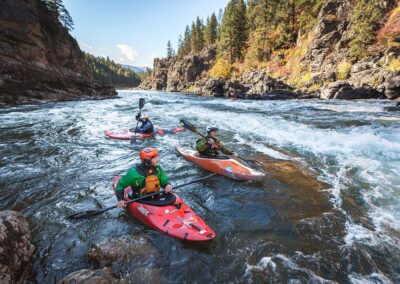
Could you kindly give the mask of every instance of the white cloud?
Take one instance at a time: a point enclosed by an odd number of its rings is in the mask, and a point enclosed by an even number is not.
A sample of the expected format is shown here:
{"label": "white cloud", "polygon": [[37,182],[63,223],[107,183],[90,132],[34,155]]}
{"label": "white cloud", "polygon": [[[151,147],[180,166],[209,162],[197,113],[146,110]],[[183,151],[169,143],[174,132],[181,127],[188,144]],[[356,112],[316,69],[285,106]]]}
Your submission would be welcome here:
{"label": "white cloud", "polygon": [[84,43],[83,42],[81,48],[87,51],[90,51],[94,49],[94,47],[89,45],[90,44]]}
{"label": "white cloud", "polygon": [[120,54],[118,58],[122,62],[130,63],[134,63],[134,62],[138,55],[138,52],[133,48],[125,44],[117,44],[116,46],[119,50]]}

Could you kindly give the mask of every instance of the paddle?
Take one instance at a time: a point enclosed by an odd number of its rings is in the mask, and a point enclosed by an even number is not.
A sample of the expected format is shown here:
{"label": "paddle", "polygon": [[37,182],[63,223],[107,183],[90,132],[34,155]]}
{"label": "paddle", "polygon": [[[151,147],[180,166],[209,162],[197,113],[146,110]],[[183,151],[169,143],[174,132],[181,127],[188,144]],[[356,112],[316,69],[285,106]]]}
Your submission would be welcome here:
{"label": "paddle", "polygon": [[[73,214],[67,217],[69,219],[81,219],[95,216],[100,214],[118,207],[119,206],[115,205],[104,209],[97,210],[93,210],[85,211]],[[206,179],[216,175],[216,172],[205,177],[194,180],[187,183],[176,186],[173,188],[175,189],[189,185]],[[132,203],[143,199],[157,195],[164,192],[165,191],[161,191],[159,192],[158,192],[139,197],[140,198],[133,199],[125,203],[128,204]]]}
{"label": "paddle", "polygon": [[[198,129],[192,124],[182,119],[181,118],[180,122],[183,127],[188,130],[196,134],[197,134],[202,137],[207,139],[209,138],[200,133]],[[237,157],[244,161],[248,164],[250,165],[249,161],[238,155],[237,156]]]}
{"label": "paddle", "polygon": [[[144,107],[145,103],[145,99],[144,98],[140,98],[139,101],[139,111],[138,115],[140,120],[141,113],[141,109]],[[137,119],[137,124],[135,128],[135,133],[137,133],[137,131],[139,120],[138,121]]]}

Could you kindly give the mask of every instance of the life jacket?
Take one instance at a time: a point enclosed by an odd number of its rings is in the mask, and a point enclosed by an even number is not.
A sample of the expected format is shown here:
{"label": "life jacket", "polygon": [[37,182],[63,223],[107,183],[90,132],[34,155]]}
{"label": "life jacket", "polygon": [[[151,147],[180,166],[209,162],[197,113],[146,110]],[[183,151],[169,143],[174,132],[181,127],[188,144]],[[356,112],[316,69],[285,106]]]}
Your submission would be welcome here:
{"label": "life jacket", "polygon": [[[217,157],[219,154],[219,141],[212,138],[208,136],[207,135],[207,140],[212,139],[216,144],[217,142],[218,148],[212,148],[212,147],[207,141],[207,148],[203,151],[200,154],[200,155],[210,157]],[[200,138],[202,139],[197,140],[197,142],[198,144],[200,140],[204,139],[205,138]]]}
{"label": "life jacket", "polygon": [[152,123],[149,119],[146,121],[145,122],[142,118],[141,120],[139,120],[143,123],[141,124],[140,129],[142,133],[153,133],[154,131],[154,127]]}
{"label": "life jacket", "polygon": [[156,167],[154,167],[148,168],[140,164],[137,168],[138,172],[146,177],[144,183],[143,187],[139,190],[141,195],[159,192],[161,187],[159,179],[156,174],[158,173],[158,171]]}

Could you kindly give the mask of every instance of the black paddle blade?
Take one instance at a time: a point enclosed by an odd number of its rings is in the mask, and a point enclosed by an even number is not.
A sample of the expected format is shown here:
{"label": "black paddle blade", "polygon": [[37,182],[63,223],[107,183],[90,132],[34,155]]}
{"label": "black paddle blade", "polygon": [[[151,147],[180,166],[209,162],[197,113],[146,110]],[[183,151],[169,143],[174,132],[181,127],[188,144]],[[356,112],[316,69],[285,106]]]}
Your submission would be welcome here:
{"label": "black paddle blade", "polygon": [[145,104],[145,99],[144,98],[140,98],[139,101],[139,109],[142,109]]}
{"label": "black paddle blade", "polygon": [[183,119],[181,119],[180,122],[182,126],[183,127],[188,130],[190,131],[198,134],[199,132],[198,130],[194,125]]}
{"label": "black paddle blade", "polygon": [[90,211],[86,211],[73,214],[67,217],[69,219],[73,219],[71,220],[77,219],[81,219],[95,216],[100,214],[104,212],[104,210],[88,210]]}

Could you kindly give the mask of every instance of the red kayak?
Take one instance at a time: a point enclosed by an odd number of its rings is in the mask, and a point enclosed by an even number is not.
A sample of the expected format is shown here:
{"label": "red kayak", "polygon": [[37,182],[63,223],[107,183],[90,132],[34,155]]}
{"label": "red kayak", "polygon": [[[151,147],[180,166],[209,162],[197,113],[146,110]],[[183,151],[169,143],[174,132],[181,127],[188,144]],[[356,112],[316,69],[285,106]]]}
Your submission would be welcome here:
{"label": "red kayak", "polygon": [[123,140],[128,140],[141,139],[158,135],[173,134],[180,132],[184,130],[184,128],[178,127],[177,128],[171,129],[157,129],[152,133],[137,133],[133,132],[130,130],[125,130],[117,132],[110,131],[106,132],[105,131],[105,136],[116,139]]}
{"label": "red kayak", "polygon": [[[131,203],[127,205],[126,209],[140,221],[145,224],[165,234],[179,239],[191,241],[208,241],[214,238],[215,234],[206,224],[192,209],[188,207],[176,193],[163,195],[159,198],[155,199],[150,198]],[[114,178],[113,184],[114,192],[120,176]],[[124,198],[128,201],[128,194],[131,189],[129,186],[125,191]]]}

